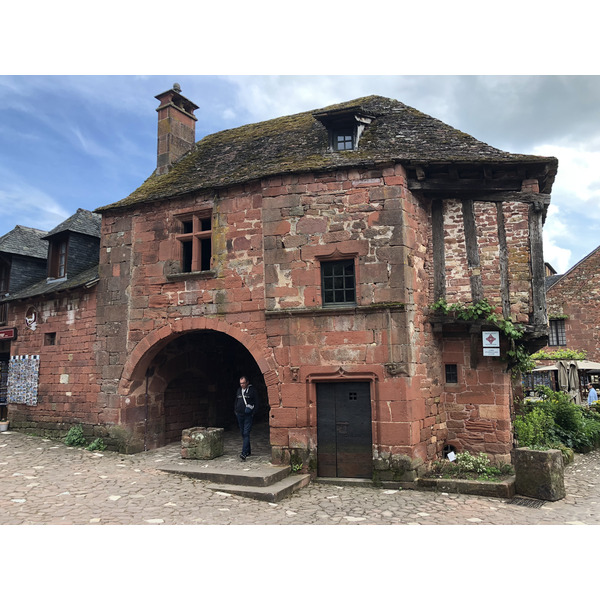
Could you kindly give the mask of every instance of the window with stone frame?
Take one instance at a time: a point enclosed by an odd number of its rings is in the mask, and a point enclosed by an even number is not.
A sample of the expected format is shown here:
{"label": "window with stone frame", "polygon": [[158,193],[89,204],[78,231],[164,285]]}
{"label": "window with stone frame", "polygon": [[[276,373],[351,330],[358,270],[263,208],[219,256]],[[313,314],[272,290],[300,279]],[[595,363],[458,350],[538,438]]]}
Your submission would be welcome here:
{"label": "window with stone frame", "polygon": [[566,346],[565,320],[561,319],[549,319],[549,346]]}
{"label": "window with stone frame", "polygon": [[458,371],[457,364],[445,364],[445,382],[448,384],[454,384],[458,383]]}
{"label": "window with stone frame", "polygon": [[193,213],[177,216],[179,233],[175,235],[179,246],[179,256],[181,264],[181,272],[186,273],[208,271],[211,269],[212,249],[212,210]]}
{"label": "window with stone frame", "polygon": [[66,277],[67,273],[68,240],[68,234],[66,233],[56,237],[50,243],[48,269],[48,277],[54,279],[60,279]]}
{"label": "window with stone frame", "polygon": [[355,266],[354,259],[341,260],[321,262],[321,283],[322,301],[324,306],[345,305],[356,305],[356,289]]}

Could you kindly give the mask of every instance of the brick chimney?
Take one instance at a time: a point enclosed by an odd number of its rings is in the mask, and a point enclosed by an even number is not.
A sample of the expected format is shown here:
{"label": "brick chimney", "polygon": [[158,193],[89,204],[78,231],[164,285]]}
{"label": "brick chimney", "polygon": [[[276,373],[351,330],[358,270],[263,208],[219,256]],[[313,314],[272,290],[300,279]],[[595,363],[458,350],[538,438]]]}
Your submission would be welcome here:
{"label": "brick chimney", "polygon": [[175,83],[172,89],[155,96],[161,103],[157,109],[158,117],[157,174],[161,175],[167,173],[175,162],[188,151],[192,149],[195,143],[195,123],[197,119],[193,114],[194,110],[200,108],[182,95],[180,85]]}

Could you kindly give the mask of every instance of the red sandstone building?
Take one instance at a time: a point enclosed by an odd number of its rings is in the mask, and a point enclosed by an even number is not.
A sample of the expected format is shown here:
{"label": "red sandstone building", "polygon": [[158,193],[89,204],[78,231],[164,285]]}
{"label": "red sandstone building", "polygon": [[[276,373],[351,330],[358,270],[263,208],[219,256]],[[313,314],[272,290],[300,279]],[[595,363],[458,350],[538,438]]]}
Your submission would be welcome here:
{"label": "red sandstone building", "polygon": [[553,275],[549,279],[546,293],[547,297],[549,324],[549,344],[546,350],[550,351],[567,347],[574,350],[586,351],[588,360],[600,363],[600,329],[598,325],[598,316],[600,312],[600,247],[598,247],[562,275]]}
{"label": "red sandstone building", "polygon": [[[8,326],[18,329],[18,339],[10,343],[10,355],[36,354],[41,358],[37,404],[9,404],[11,426],[48,430],[78,421],[128,452],[179,441],[182,429],[193,426],[232,426],[232,401],[239,376],[246,373],[264,399],[259,421],[268,427],[273,460],[287,462],[293,454],[317,475],[408,480],[450,447],[507,458],[512,447],[510,374],[504,359],[508,342],[499,335],[499,358],[484,356],[482,332],[493,327],[436,316],[428,307],[436,300],[471,303],[485,298],[498,305],[502,314],[523,325],[532,348],[546,344],[547,326],[543,281],[542,227],[557,166],[557,159],[504,153],[395,100],[372,96],[318,110],[219,132],[194,143],[195,106],[175,88],[158,96],[158,167],[154,174],[127,198],[96,210],[102,217],[98,278],[61,294],[8,299]],[[24,326],[24,313],[35,308],[40,326],[34,332]],[[44,345],[45,335],[55,332],[55,346]]]}
{"label": "red sandstone building", "polygon": [[[599,324],[600,304],[600,246],[578,262],[564,274],[551,273],[546,279],[546,292],[549,327],[548,345],[544,349],[550,356],[562,350],[582,351],[586,353],[586,361],[578,361],[579,369],[578,378],[580,390],[576,401],[586,404],[587,400],[587,383],[591,381],[600,390],[600,369],[589,363],[600,363],[600,328]],[[545,385],[560,390],[558,370],[535,371],[525,378],[525,390],[533,390],[536,385]],[[557,359],[540,360],[540,367],[548,367],[556,365]]]}

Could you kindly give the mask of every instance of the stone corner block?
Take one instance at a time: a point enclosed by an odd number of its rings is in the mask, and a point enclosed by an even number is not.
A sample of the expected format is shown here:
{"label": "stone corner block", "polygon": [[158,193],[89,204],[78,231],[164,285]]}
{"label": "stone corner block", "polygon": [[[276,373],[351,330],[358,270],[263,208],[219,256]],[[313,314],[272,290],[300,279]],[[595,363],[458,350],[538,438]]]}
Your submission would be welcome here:
{"label": "stone corner block", "polygon": [[212,459],[220,456],[224,454],[224,429],[212,427],[195,427],[182,431],[181,446],[181,456],[185,459]]}
{"label": "stone corner block", "polygon": [[512,460],[515,471],[515,488],[516,494],[543,500],[554,501],[564,498],[566,494],[564,483],[564,465],[562,453],[558,450],[551,450],[543,451],[526,448],[517,448],[512,450]]}

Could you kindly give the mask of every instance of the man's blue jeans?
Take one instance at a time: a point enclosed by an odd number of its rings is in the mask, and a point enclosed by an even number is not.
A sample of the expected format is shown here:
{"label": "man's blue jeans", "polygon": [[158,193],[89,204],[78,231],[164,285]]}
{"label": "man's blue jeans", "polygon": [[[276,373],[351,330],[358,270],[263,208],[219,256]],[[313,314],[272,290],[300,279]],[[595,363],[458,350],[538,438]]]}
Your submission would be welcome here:
{"label": "man's blue jeans", "polygon": [[246,456],[251,455],[250,436],[250,432],[252,427],[253,417],[253,413],[245,414],[240,414],[242,415],[236,413],[236,415],[238,422],[243,441],[242,454]]}

